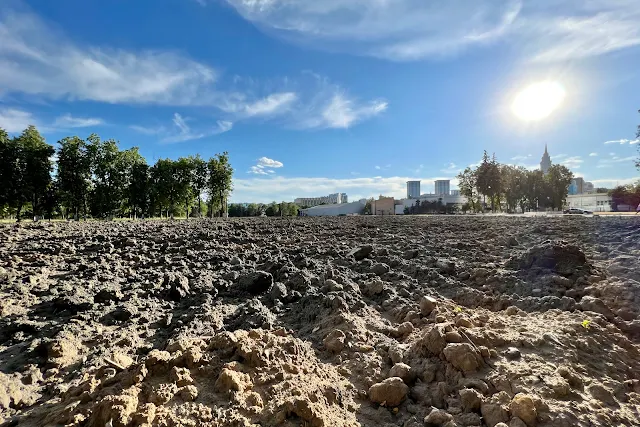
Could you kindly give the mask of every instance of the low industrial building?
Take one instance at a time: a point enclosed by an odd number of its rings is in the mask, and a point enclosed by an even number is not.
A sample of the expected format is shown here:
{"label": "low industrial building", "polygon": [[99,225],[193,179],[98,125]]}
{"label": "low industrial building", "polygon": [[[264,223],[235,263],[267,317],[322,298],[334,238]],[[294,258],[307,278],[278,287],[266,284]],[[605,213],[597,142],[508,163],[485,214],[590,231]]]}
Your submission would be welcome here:
{"label": "low industrial building", "polygon": [[597,212],[608,212],[612,211],[612,197],[605,193],[595,193],[591,194],[585,194],[569,195],[567,196],[566,205],[567,208],[577,208]]}
{"label": "low industrial building", "polygon": [[374,200],[371,205],[371,213],[374,215],[388,216],[389,215],[395,215],[395,206],[396,202],[393,197],[386,197],[380,196],[378,200]]}
{"label": "low industrial building", "polygon": [[307,198],[296,198],[294,201],[295,204],[301,207],[312,207],[320,205],[339,204],[343,204],[348,203],[348,197],[346,193],[335,193],[327,196]]}
{"label": "low industrial building", "polygon": [[314,207],[303,209],[300,210],[302,216],[330,216],[353,215],[359,215],[364,213],[365,203],[359,202],[335,204],[314,206]]}

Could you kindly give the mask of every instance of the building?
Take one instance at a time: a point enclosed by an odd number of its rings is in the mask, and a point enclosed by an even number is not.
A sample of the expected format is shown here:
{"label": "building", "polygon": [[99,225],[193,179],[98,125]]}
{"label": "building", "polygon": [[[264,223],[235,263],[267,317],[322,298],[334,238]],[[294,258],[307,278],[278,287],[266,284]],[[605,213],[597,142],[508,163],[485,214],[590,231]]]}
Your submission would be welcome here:
{"label": "building", "polygon": [[346,193],[335,193],[327,196],[310,198],[296,198],[294,201],[295,204],[301,207],[312,207],[320,205],[335,204],[339,204],[348,203],[348,198]]}
{"label": "building", "polygon": [[436,180],[435,183],[435,194],[440,195],[450,195],[450,180]]}
{"label": "building", "polygon": [[567,196],[566,204],[566,208],[577,208],[597,212],[608,212],[612,210],[612,197],[605,193],[598,193],[588,194],[579,194]]}
{"label": "building", "polygon": [[441,195],[437,194],[424,194],[416,198],[410,198],[404,199],[399,201],[399,205],[396,206],[396,214],[402,214],[405,208],[410,208],[416,205],[416,202],[428,201],[431,202],[437,201],[441,201],[444,206],[451,205],[455,205],[460,207],[468,202],[468,200],[465,196],[450,194],[445,194]]}
{"label": "building", "polygon": [[420,193],[420,191],[421,181],[407,181],[407,198],[414,198],[419,197]]}
{"label": "building", "polygon": [[386,197],[380,196],[378,200],[374,200],[371,205],[371,213],[374,215],[380,215],[384,216],[391,215],[395,215],[395,199],[392,197]]}
{"label": "building", "polygon": [[551,159],[547,149],[547,145],[545,143],[545,151],[541,160],[540,165],[540,169],[545,175],[548,173],[549,169],[552,165]]}
{"label": "building", "polygon": [[460,190],[451,190],[451,191],[450,195],[453,196],[460,196]]}
{"label": "building", "polygon": [[585,182],[583,178],[581,177],[577,177],[573,179],[572,180],[571,184],[575,186],[575,190],[577,191],[573,194],[581,194],[585,192],[584,189]]}
{"label": "building", "polygon": [[360,215],[364,213],[366,199],[363,201],[348,203],[322,205],[300,210],[302,216],[333,216]]}
{"label": "building", "polygon": [[591,182],[585,182],[584,185],[583,190],[584,188],[584,193],[591,194],[591,193],[595,193],[595,187],[593,183]]}

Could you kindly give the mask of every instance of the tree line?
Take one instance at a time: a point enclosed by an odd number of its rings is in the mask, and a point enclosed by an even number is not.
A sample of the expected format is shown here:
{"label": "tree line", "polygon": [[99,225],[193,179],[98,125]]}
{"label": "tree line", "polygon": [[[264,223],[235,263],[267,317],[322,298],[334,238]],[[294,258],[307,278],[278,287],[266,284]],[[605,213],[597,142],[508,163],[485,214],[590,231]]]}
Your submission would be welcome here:
{"label": "tree line", "polygon": [[228,213],[229,211],[229,217],[251,217],[266,216],[270,217],[283,216],[297,216],[300,208],[294,203],[282,202],[277,204],[275,201],[267,205],[259,203],[242,204],[236,203],[229,204]]}
{"label": "tree line", "polygon": [[495,153],[491,158],[485,150],[481,164],[475,168],[468,167],[457,176],[461,195],[467,196],[468,204],[462,207],[463,211],[479,212],[490,206],[491,211],[501,210],[503,205],[507,212],[514,212],[519,208],[522,212],[548,208],[560,210],[564,207],[573,175],[569,169],[562,165],[552,165],[546,174],[539,170],[529,170],[525,168],[499,163],[496,158]]}
{"label": "tree line", "polygon": [[161,216],[222,216],[226,210],[227,199],[232,189],[232,170],[227,151],[206,160],[197,155],[176,159],[160,159],[150,166],[139,152],[138,146],[121,151],[118,141],[111,139],[103,140],[96,134],[91,134],[85,141],[77,136],[66,137],[59,141],[57,149],[47,143],[35,126],[30,126],[18,136],[12,138],[0,127],[0,216],[21,219],[28,214],[34,218],[88,218],[111,219],[117,217],[139,218]]}

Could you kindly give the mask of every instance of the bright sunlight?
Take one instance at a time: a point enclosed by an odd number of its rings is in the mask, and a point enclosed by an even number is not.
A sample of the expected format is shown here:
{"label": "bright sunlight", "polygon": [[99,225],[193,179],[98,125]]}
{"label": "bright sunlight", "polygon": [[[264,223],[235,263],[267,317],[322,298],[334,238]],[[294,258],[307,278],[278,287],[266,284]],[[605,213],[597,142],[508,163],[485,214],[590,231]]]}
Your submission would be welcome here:
{"label": "bright sunlight", "polygon": [[536,121],[541,120],[547,117],[561,105],[565,96],[565,90],[559,83],[546,81],[532,84],[524,89],[516,96],[512,106],[512,110],[516,116],[525,121]]}

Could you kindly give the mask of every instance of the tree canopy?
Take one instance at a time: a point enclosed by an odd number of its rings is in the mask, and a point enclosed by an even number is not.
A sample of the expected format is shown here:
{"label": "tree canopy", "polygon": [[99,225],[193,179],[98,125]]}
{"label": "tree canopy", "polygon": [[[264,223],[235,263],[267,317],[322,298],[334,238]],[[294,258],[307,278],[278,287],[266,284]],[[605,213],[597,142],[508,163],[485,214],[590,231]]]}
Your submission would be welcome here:
{"label": "tree canopy", "polygon": [[[66,137],[57,142],[57,149],[47,143],[34,126],[30,126],[17,137],[10,137],[6,131],[0,128],[0,180],[3,184],[0,189],[0,216],[21,219],[27,211],[36,219],[44,216],[80,219],[88,217],[106,219],[117,217],[186,216],[203,216],[202,196],[208,194],[209,206],[215,206],[217,210],[209,209],[210,216],[223,216],[226,212],[226,201],[232,189],[233,170],[230,165],[228,153],[218,154],[206,161],[198,155],[176,159],[160,159],[150,166],[137,147],[121,150],[118,141],[111,139],[104,140],[94,133],[85,139],[75,136]],[[197,210],[192,208],[196,199],[198,203]]]}

